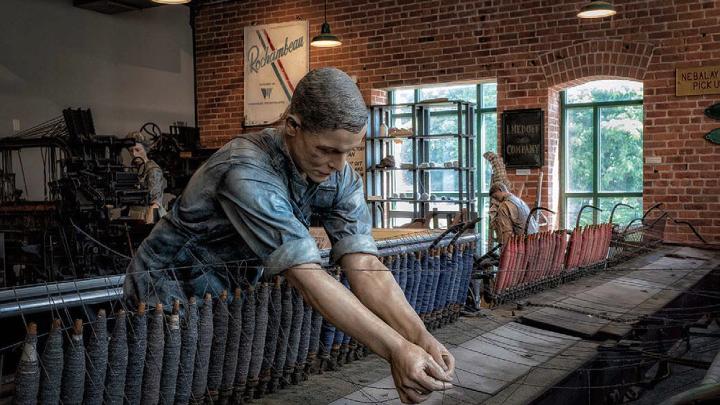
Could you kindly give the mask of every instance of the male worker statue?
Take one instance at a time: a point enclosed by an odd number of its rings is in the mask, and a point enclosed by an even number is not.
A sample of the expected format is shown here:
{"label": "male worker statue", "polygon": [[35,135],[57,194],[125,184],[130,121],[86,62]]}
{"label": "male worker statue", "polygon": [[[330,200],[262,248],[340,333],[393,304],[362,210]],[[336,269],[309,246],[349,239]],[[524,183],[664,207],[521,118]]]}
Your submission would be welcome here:
{"label": "male worker statue", "polygon": [[146,135],[140,132],[133,132],[128,137],[136,142],[128,150],[133,158],[131,164],[139,169],[138,173],[140,184],[148,190],[150,204],[145,210],[145,219],[146,223],[151,224],[155,222],[155,210],[157,210],[160,218],[166,214],[166,208],[163,202],[163,197],[165,189],[167,185],[162,168],[154,161],[148,158],[148,153],[152,147],[150,141]]}
{"label": "male worker statue", "polygon": [[524,235],[526,223],[527,223],[527,234],[533,234],[538,232],[538,224],[534,217],[527,222],[530,212],[528,205],[521,199],[509,192],[508,188],[503,183],[496,183],[491,186],[489,193],[492,198],[497,201],[498,207],[496,215],[492,222],[492,226],[496,233],[500,242],[504,244],[514,235]]}
{"label": "male worker statue", "polygon": [[[496,236],[496,240],[503,244],[507,243],[511,236],[525,234],[526,222],[530,213],[530,209],[524,201],[512,194],[502,182],[498,181],[492,184],[489,193],[492,199],[490,211],[492,215],[490,225]],[[480,310],[481,292],[487,298],[492,290],[492,284],[488,281],[492,278],[490,270],[499,265],[499,255],[492,250],[484,255],[475,259],[475,266],[480,272],[474,274],[471,280],[472,302],[465,306],[465,310],[470,313]],[[538,232],[538,223],[532,216],[527,224],[527,234],[533,234]]]}
{"label": "male worker statue", "polygon": [[[364,199],[362,179],[346,162],[347,153],[362,144],[366,130],[367,110],[360,92],[348,75],[334,67],[310,71],[298,84],[280,128],[242,135],[226,144],[198,169],[168,214],[162,218],[138,249],[128,269],[124,290],[127,300],[132,303],[142,300],[152,305],[161,302],[168,306],[172,300],[232,288],[229,272],[251,258],[258,265],[246,271],[261,271],[264,279],[282,273],[324,317],[389,362],[398,392],[403,402],[422,402],[433,391],[448,388],[454,367],[454,358],[425,328],[386,267],[378,260],[376,247],[371,235],[369,212]],[[352,293],[321,268],[319,251],[308,230],[309,216],[318,213],[332,243],[331,258],[343,268],[351,285]]]}

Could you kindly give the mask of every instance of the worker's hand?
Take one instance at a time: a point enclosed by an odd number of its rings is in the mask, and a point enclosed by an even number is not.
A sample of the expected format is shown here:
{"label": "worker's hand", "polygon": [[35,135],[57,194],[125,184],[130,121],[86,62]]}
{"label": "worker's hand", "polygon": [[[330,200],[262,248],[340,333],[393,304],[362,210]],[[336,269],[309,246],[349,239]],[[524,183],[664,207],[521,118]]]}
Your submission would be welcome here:
{"label": "worker's hand", "polygon": [[431,334],[425,330],[422,333],[415,343],[422,348],[429,354],[430,354],[435,361],[451,379],[454,378],[455,359],[453,355]]}
{"label": "worker's hand", "polygon": [[425,401],[433,391],[438,391],[452,388],[450,376],[436,362],[433,357],[420,347],[406,340],[401,347],[391,353],[389,358],[393,379],[402,403],[419,403]]}

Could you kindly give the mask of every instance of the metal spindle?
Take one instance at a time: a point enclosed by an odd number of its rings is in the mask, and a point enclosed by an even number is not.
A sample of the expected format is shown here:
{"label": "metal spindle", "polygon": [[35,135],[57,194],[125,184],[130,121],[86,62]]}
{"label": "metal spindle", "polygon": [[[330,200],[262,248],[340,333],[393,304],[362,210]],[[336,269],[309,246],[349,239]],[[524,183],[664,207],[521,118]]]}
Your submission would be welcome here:
{"label": "metal spindle", "polygon": [[128,335],[128,359],[127,370],[125,380],[125,400],[131,404],[139,404],[141,397],[141,389],[147,345],[147,323],[145,311],[145,303],[140,303],[131,321],[131,329]]}
{"label": "metal spindle", "polygon": [[256,310],[255,332],[253,340],[250,365],[248,373],[248,388],[247,397],[250,399],[254,398],[261,366],[262,366],[262,358],[264,351],[268,320],[268,306],[269,302],[270,288],[268,283],[262,283],[258,291]]}
{"label": "metal spindle", "polygon": [[105,310],[101,309],[98,312],[97,318],[91,325],[91,330],[86,350],[87,352],[86,364],[85,389],[84,401],[88,404],[100,404],[103,400],[105,377],[107,369],[108,350],[107,319]]}
{"label": "metal spindle", "polygon": [[229,314],[227,303],[227,291],[223,290],[215,304],[215,308],[213,314],[213,336],[210,361],[207,380],[207,387],[211,401],[217,401],[219,398],[219,391],[222,380],[222,376],[226,347],[228,331]]}
{"label": "metal spindle", "polygon": [[181,356],[181,346],[182,340],[180,327],[179,310],[179,301],[176,300],[173,304],[172,314],[167,317],[167,326],[165,332],[165,344],[162,365],[162,373],[160,381],[160,403],[164,405],[172,405],[175,400],[176,386],[177,382],[179,365]]}
{"label": "metal spindle", "polygon": [[269,391],[272,392],[281,388],[281,379],[283,375],[283,370],[287,355],[289,338],[292,320],[293,307],[292,296],[292,289],[289,283],[285,283],[282,289],[280,321],[279,331],[272,375]]}
{"label": "metal spindle", "polygon": [[238,357],[238,353],[242,332],[242,305],[243,307],[242,290],[236,287],[233,299],[229,309],[230,314],[230,318],[226,352],[224,363],[223,375],[220,392],[220,403],[224,404],[228,403],[231,396],[234,381],[237,368]]}
{"label": "metal spindle", "polygon": [[153,314],[148,318],[147,337],[147,351],[142,386],[141,405],[155,405],[159,402],[160,396],[160,385],[164,352],[164,321],[163,304],[157,303]]}
{"label": "metal spindle", "polygon": [[15,389],[14,404],[19,405],[33,405],[37,403],[37,395],[39,390],[40,378],[40,367],[38,359],[37,344],[37,326],[34,322],[30,322],[27,327],[26,337],[22,346],[22,351],[15,375]]}
{"label": "metal spindle", "polygon": [[192,383],[194,372],[194,366],[197,348],[198,336],[198,320],[199,316],[196,300],[194,296],[188,299],[183,320],[181,324],[181,348],[177,380],[175,392],[175,403],[181,405],[188,404],[191,396]]}
{"label": "metal spindle", "polygon": [[234,385],[234,396],[236,404],[241,402],[244,394],[247,381],[249,367],[250,363],[252,346],[255,330],[255,292],[253,286],[249,286],[243,303],[242,316],[243,324],[241,337],[238,352],[238,359]]}
{"label": "metal spindle", "polygon": [[268,323],[265,348],[258,387],[258,396],[263,396],[266,392],[272,378],[272,374],[278,343],[278,337],[280,333],[280,328],[282,309],[282,285],[280,276],[275,276],[273,284],[268,311]]}
{"label": "metal spindle", "polygon": [[64,366],[62,377],[61,400],[64,405],[77,405],[82,404],[84,389],[85,363],[85,349],[83,339],[83,323],[81,319],[76,319],[74,325],[73,330],[65,351]]}
{"label": "metal spindle", "polygon": [[320,346],[320,339],[323,323],[323,316],[317,311],[313,309],[312,314],[311,329],[310,336],[308,354],[306,363],[307,365],[306,370],[309,374],[316,372],[316,361]]}
{"label": "metal spindle", "polygon": [[210,293],[206,293],[203,302],[203,306],[199,309],[197,350],[195,358],[195,363],[192,381],[191,399],[191,403],[202,404],[204,400],[207,390],[207,380],[213,334],[213,312],[212,297]]}
{"label": "metal spindle", "polygon": [[288,352],[285,364],[284,365],[284,380],[293,383],[292,376],[295,369],[298,353],[304,310],[302,297],[298,290],[293,288],[292,291],[292,298],[293,312],[289,339],[288,344]]}
{"label": "metal spindle", "polygon": [[42,370],[41,371],[41,381],[39,397],[39,403],[44,404],[58,404],[60,400],[61,384],[64,365],[63,347],[62,346],[63,338],[61,328],[61,322],[58,318],[52,321],[51,329],[42,354],[41,359]]}
{"label": "metal spindle", "polygon": [[310,341],[313,316],[313,310],[310,304],[306,300],[303,303],[304,310],[298,352],[298,357],[296,363],[295,373],[293,379],[299,381],[307,379],[304,372],[307,363]]}
{"label": "metal spindle", "polygon": [[120,405],[123,403],[125,382],[128,360],[128,350],[127,333],[126,314],[124,310],[119,310],[116,315],[114,328],[108,346],[108,357],[105,381],[104,402],[108,405]]}

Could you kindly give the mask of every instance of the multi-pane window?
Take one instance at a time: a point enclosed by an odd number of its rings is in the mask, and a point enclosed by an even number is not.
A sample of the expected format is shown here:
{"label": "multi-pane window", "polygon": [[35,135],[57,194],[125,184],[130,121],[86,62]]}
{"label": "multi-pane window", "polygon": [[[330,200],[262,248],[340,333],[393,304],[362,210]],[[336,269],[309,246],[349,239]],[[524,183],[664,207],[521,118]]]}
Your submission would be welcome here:
{"label": "multi-pane window", "polygon": [[562,93],[562,147],[561,151],[562,175],[562,199],[565,228],[574,229],[578,213],[582,206],[589,204],[601,208],[602,213],[588,208],[583,213],[579,224],[607,222],[613,207],[620,202],[630,205],[635,209],[617,208],[613,223],[625,224],[642,214],[642,196],[643,176],[642,172],[643,128],[642,83],[618,80],[601,80],[570,88]]}
{"label": "multi-pane window", "polygon": [[[398,89],[390,93],[391,104],[405,104],[421,102],[426,100],[440,98],[469,101],[476,104],[476,125],[478,137],[475,146],[477,171],[475,191],[477,191],[476,202],[482,217],[487,218],[488,198],[491,169],[482,156],[484,151],[497,151],[497,83],[481,83],[483,84],[437,86],[412,89]],[[422,190],[438,197],[458,198],[458,175],[452,171],[437,170],[430,173],[429,190]],[[430,110],[430,134],[458,133],[457,109],[453,107],[437,108]],[[441,166],[448,160],[457,159],[457,142],[450,142],[446,139],[431,140],[429,160]],[[399,226],[411,220],[413,206],[409,203],[397,202],[392,205],[391,218],[391,226]],[[393,191],[399,194],[411,192],[413,181],[411,172],[397,171],[393,173]],[[412,116],[410,108],[398,107],[393,111],[390,126],[400,128],[412,128]],[[412,141],[399,139],[394,142],[393,151],[394,155],[399,162],[407,162],[412,160]],[[457,205],[440,201],[433,204],[433,208],[450,211],[457,210]],[[483,233],[487,235],[487,229],[483,226]]]}

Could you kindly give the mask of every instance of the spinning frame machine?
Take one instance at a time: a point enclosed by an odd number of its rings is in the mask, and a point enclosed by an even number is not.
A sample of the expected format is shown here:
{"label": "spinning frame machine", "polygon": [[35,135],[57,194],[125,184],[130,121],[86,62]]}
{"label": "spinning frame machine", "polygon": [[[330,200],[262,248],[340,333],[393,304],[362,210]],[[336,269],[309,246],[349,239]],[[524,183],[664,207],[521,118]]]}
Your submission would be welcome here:
{"label": "spinning frame machine", "polygon": [[[215,296],[192,297],[169,308],[126,308],[120,296],[123,276],[107,277],[64,285],[47,283],[33,287],[34,291],[18,289],[0,291],[0,316],[21,316],[27,332],[24,340],[3,347],[3,358],[16,365],[14,391],[15,403],[179,403],[201,403],[208,400],[220,403],[239,403],[259,398],[306,379],[309,374],[332,370],[369,354],[361,344],[326,321],[280,276],[252,285],[239,272],[234,275],[238,289]],[[623,227],[610,223],[577,227],[569,236],[565,230],[541,232],[531,236],[516,236],[500,249],[498,270],[489,275],[474,267],[480,260],[474,256],[480,235],[467,233],[477,221],[458,224],[440,235],[409,236],[378,242],[380,255],[414,309],[431,330],[457,321],[472,276],[493,280],[486,284],[485,294],[493,305],[499,305],[578,278],[652,250],[661,243],[665,223],[672,218],[658,206],[651,207],[644,216]],[[342,270],[327,262],[324,268],[349,288]],[[22,305],[27,298],[35,299],[33,305]],[[651,218],[654,211],[662,214]]]}

